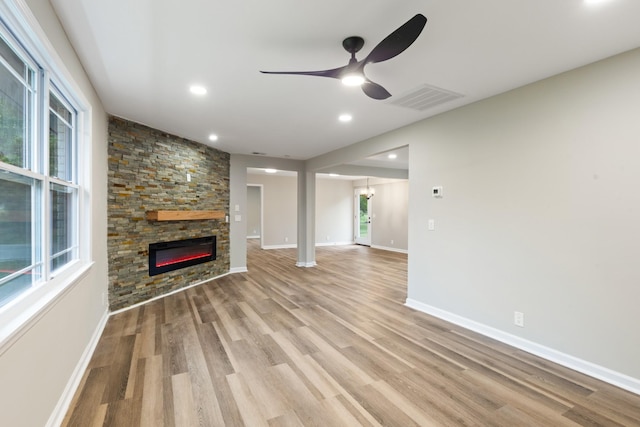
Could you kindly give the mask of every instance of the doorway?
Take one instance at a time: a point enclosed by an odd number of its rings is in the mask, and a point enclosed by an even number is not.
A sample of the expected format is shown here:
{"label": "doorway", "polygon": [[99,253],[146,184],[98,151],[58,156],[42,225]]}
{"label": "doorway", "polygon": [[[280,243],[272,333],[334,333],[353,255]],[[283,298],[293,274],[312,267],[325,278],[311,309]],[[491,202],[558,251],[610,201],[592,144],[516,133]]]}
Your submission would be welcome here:
{"label": "doorway", "polygon": [[356,244],[371,246],[371,205],[372,201],[368,194],[364,194],[356,188],[354,196],[355,203],[354,210],[355,213],[354,218],[354,226],[355,234],[354,239]]}
{"label": "doorway", "polygon": [[263,184],[247,184],[247,229],[246,231],[247,239],[256,239],[259,243],[259,247],[263,248],[263,236],[264,232],[263,219]]}

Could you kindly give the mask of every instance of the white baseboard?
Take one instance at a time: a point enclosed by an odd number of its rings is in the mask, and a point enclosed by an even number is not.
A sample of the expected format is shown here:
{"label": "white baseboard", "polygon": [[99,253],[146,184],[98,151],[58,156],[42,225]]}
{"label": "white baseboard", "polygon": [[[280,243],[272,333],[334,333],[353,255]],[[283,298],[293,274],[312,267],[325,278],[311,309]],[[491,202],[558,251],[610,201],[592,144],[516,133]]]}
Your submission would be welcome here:
{"label": "white baseboard", "polygon": [[309,268],[314,267],[318,264],[314,261],[312,262],[298,262],[296,263],[296,267],[302,267]]}
{"label": "white baseboard", "polygon": [[108,320],[109,316],[108,310],[105,310],[102,317],[81,357],[76,366],[67,384],[63,393],[59,399],[54,410],[46,423],[46,427],[56,427],[61,425],[77,390],[94,352]]}
{"label": "white baseboard", "polygon": [[258,239],[262,236],[258,235],[249,235],[248,234],[247,239]]}
{"label": "white baseboard", "polygon": [[375,245],[371,245],[371,248],[389,251],[394,252],[402,253],[404,254],[408,254],[408,250],[404,249]]}
{"label": "white baseboard", "polygon": [[317,247],[332,246],[339,246],[352,245],[355,243],[352,241],[346,241],[344,242],[318,242],[314,245]]}
{"label": "white baseboard", "polygon": [[245,266],[243,267],[236,267],[230,268],[229,274],[239,273],[243,273],[248,271],[247,267]]}
{"label": "white baseboard", "polygon": [[297,248],[297,244],[288,244],[284,245],[266,245],[261,248],[265,250],[282,249],[286,249]]}
{"label": "white baseboard", "polygon": [[452,323],[494,339],[563,366],[603,381],[631,392],[640,395],[640,380],[593,363],[519,337],[500,330],[463,317],[409,298],[405,302],[406,306]]}

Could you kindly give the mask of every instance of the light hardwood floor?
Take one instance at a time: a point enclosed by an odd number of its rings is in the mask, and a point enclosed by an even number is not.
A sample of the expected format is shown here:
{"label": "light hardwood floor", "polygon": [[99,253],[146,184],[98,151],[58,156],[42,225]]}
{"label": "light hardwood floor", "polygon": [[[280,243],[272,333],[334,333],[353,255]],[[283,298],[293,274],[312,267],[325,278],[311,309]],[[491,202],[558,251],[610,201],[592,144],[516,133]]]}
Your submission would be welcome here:
{"label": "light hardwood floor", "polygon": [[406,255],[357,246],[318,247],[316,268],[295,268],[295,250],[258,250],[253,243],[249,248],[248,273],[231,275],[111,317],[63,424],[67,426],[325,426],[572,426],[640,426],[640,397],[406,307]]}

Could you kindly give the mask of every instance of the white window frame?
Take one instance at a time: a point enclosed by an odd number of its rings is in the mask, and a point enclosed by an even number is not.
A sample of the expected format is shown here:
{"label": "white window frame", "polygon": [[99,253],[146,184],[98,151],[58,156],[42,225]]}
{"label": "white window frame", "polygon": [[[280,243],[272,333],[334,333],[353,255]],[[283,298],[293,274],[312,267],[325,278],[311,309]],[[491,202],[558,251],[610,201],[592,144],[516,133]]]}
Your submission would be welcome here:
{"label": "white window frame", "polygon": [[[47,188],[45,197],[47,201],[46,205],[50,207],[50,183],[77,190],[76,198],[78,199],[74,207],[72,214],[75,222],[79,222],[80,194],[82,190],[79,179],[79,170],[80,165],[77,154],[80,145],[82,141],[77,137],[77,111],[74,105],[69,102],[61,91],[59,91],[55,85],[50,84],[46,95],[47,103],[46,126],[42,126],[46,129],[46,140],[48,143],[49,137],[49,116],[51,109],[49,102],[51,92],[68,109],[74,112],[73,123],[69,124],[72,130],[73,148],[71,155],[72,171],[71,181],[68,182],[56,177],[51,176],[51,172],[48,168],[50,155],[49,150],[50,145],[47,143],[43,151],[45,159],[44,167],[47,177],[49,188]],[[45,242],[45,257],[48,261],[45,267],[46,277],[57,275],[59,271],[64,270],[68,264],[55,271],[49,271],[52,267],[51,262],[55,254],[52,253],[52,237],[50,228],[46,227],[47,236]],[[77,227],[73,227],[71,239],[73,243],[69,248],[59,253],[70,252],[74,255],[74,259],[79,257],[79,235],[80,223]],[[51,218],[47,216],[45,224],[51,224]],[[66,120],[54,112],[57,117],[66,123]],[[45,215],[51,215],[51,209],[45,211]]]}
{"label": "white window frame", "polygon": [[44,219],[44,260],[43,272],[45,280],[22,293],[0,308],[0,355],[36,321],[50,309],[85,276],[93,264],[91,230],[91,105],[55,50],[24,0],[3,0],[0,4],[0,21],[20,47],[36,63],[35,70],[44,70],[44,75],[38,77],[42,83],[37,88],[40,105],[34,113],[32,125],[40,127],[34,137],[39,138],[44,148],[32,160],[33,172],[20,168],[6,167],[9,171],[41,179],[43,174],[47,177],[42,182],[45,206],[49,206],[50,182],[59,183],[57,179],[48,177],[49,95],[51,89],[76,111],[76,123],[74,135],[76,139],[74,184],[65,183],[66,186],[75,185],[78,199],[76,217],[77,223],[75,239],[77,258],[54,272],[50,272],[50,213],[48,208],[43,208]]}

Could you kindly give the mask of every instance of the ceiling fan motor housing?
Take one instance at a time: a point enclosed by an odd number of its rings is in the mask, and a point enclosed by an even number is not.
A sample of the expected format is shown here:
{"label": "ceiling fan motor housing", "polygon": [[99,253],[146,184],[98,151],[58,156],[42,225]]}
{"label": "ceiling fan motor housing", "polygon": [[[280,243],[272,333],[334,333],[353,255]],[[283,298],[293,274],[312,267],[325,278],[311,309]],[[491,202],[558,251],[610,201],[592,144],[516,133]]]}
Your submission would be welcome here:
{"label": "ceiling fan motor housing", "polygon": [[352,36],[343,40],[343,46],[345,50],[353,55],[359,51],[363,47],[364,43],[364,38],[357,36]]}

